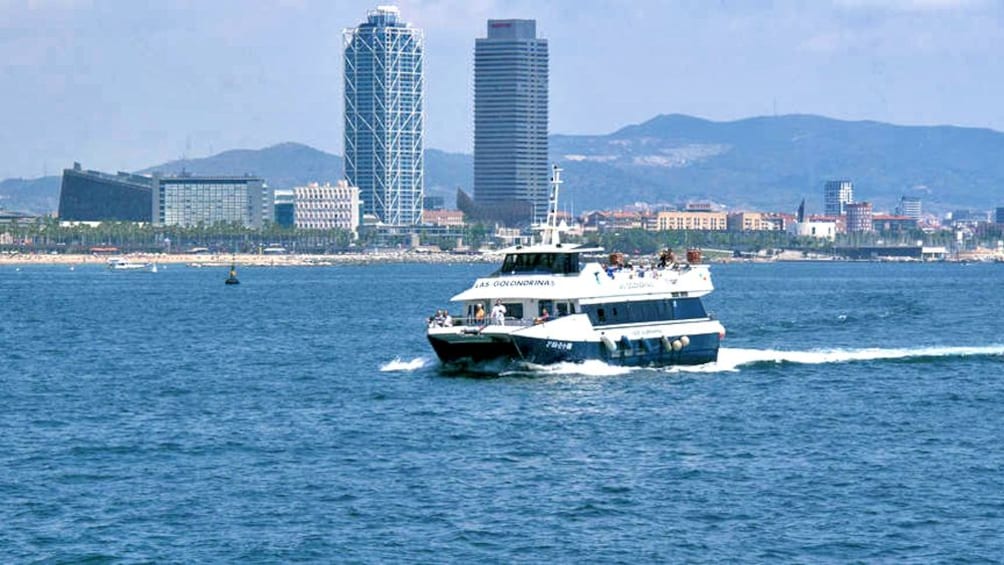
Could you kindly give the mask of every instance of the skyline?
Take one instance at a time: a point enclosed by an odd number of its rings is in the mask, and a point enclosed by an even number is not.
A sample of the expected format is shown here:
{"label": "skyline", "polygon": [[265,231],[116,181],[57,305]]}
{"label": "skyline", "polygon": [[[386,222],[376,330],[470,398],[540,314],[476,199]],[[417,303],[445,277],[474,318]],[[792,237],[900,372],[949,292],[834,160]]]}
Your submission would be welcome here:
{"label": "skyline", "polygon": [[[533,18],[551,46],[550,133],[606,133],[660,114],[683,113],[719,121],[774,114],[812,113],[847,120],[874,120],[903,125],[943,124],[1004,130],[1004,65],[998,53],[1004,38],[1004,6],[983,0],[837,0],[805,6],[795,2],[646,3],[623,8],[611,2],[536,4],[528,2],[431,2],[418,0],[395,3],[409,22],[423,30],[426,38],[426,147],[473,153],[473,52],[488,18]],[[358,23],[359,16],[382,2],[349,1],[335,7],[311,0],[289,0],[248,10],[236,0],[204,4],[178,1],[144,7],[125,2],[58,1],[0,3],[0,121],[6,131],[0,138],[0,178],[51,175],[79,160],[99,170],[132,170],[179,157],[199,157],[234,148],[256,148],[294,140],[342,155],[341,31]]]}

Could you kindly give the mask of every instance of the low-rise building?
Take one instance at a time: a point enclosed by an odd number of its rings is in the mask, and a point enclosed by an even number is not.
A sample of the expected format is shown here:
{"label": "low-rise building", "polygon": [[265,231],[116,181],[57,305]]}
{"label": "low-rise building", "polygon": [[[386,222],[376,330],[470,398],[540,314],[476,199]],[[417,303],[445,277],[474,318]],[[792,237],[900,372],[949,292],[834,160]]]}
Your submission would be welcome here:
{"label": "low-rise building", "polygon": [[725,231],[728,227],[727,214],[723,212],[696,212],[667,211],[658,213],[657,218],[658,231],[675,230]]}
{"label": "low-rise building", "polygon": [[874,231],[890,233],[899,233],[908,232],[917,229],[918,225],[918,220],[912,217],[883,214],[874,214],[872,217],[872,226]]}
{"label": "low-rise building", "polygon": [[176,176],[153,175],[152,219],[154,224],[183,226],[210,225],[221,223],[235,223],[252,228],[261,228],[274,217],[274,198],[261,178],[250,176],[198,176],[184,174]]}
{"label": "low-rise building", "polygon": [[439,226],[444,226],[463,227],[465,224],[463,211],[457,210],[444,210],[446,209],[435,210],[427,209],[423,211],[422,219],[424,224],[429,224]]}
{"label": "low-rise building", "polygon": [[871,203],[867,202],[852,203],[845,204],[847,223],[847,231],[851,233],[873,231],[873,216]]}
{"label": "low-rise building", "polygon": [[766,214],[759,212],[734,212],[728,214],[727,219],[728,231],[774,231],[779,229],[778,223],[772,219]]}
{"label": "low-rise building", "polygon": [[830,220],[813,220],[811,219],[804,222],[793,222],[788,230],[789,233],[798,237],[809,237],[823,239],[834,241],[837,231],[837,222]]}
{"label": "low-rise building", "polygon": [[294,208],[295,226],[299,229],[316,229],[321,230],[340,229],[349,230],[356,233],[360,223],[360,191],[358,187],[349,185],[347,181],[341,180],[334,185],[311,183],[304,187],[294,187]]}

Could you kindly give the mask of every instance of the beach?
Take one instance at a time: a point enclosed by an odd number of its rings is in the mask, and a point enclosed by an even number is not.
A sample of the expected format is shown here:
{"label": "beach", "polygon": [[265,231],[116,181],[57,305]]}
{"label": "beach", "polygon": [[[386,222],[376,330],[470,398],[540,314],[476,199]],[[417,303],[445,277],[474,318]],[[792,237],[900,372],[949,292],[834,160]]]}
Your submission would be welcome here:
{"label": "beach", "polygon": [[0,265],[63,265],[106,264],[112,259],[138,263],[157,264],[183,264],[195,267],[210,267],[229,266],[232,262],[238,266],[324,266],[344,264],[355,265],[397,263],[422,263],[445,264],[499,262],[499,256],[494,254],[456,254],[441,252],[419,252],[407,250],[334,254],[176,254],[154,253],[104,254],[42,254],[22,253],[0,254]]}

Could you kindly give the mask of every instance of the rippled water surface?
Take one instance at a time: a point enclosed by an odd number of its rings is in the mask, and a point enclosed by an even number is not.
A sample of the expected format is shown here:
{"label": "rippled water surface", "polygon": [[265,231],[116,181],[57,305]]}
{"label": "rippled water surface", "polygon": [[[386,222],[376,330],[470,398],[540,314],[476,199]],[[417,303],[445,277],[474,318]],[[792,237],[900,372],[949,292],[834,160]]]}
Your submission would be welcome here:
{"label": "rippled water surface", "polygon": [[502,375],[488,378],[442,371],[424,340],[422,320],[490,267],[413,265],[241,270],[241,286],[224,287],[225,270],[168,266],[157,273],[109,272],[98,267],[0,267],[0,558],[4,561],[477,561],[887,561],[998,560],[1004,553],[1004,440],[1004,318],[1001,305],[1004,265],[778,264],[715,266],[716,293],[705,302],[730,331],[718,365],[687,369],[622,369],[597,363],[539,368],[498,367]]}

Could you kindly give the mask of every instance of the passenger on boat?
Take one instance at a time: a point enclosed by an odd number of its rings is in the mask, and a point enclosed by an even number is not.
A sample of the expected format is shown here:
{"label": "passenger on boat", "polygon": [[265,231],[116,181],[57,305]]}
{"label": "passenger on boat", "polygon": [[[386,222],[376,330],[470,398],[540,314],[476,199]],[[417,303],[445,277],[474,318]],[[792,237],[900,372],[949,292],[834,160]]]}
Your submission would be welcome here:
{"label": "passenger on boat", "polygon": [[547,308],[542,309],[540,316],[534,319],[534,324],[541,324],[549,320],[550,317]]}
{"label": "passenger on boat", "polygon": [[659,267],[663,268],[674,265],[676,262],[676,258],[674,253],[671,248],[667,248],[660,253],[659,262]]}
{"label": "passenger on boat", "polygon": [[453,327],[453,321],[452,317],[448,311],[444,310],[444,314],[443,321],[441,325],[444,327]]}
{"label": "passenger on boat", "polygon": [[478,303],[475,308],[475,319],[479,324],[484,322],[485,316],[485,312],[482,304]]}
{"label": "passenger on boat", "polygon": [[492,320],[493,324],[504,325],[506,311],[506,307],[502,304],[500,299],[497,299],[491,313]]}

